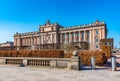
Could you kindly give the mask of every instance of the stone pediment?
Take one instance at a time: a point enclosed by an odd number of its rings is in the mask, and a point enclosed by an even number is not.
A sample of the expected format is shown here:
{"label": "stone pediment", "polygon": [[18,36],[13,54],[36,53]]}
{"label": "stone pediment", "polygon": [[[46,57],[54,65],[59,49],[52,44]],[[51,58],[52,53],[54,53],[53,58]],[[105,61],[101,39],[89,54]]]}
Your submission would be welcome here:
{"label": "stone pediment", "polygon": [[39,31],[42,32],[48,32],[55,31],[59,30],[60,26],[56,23],[53,24],[51,23],[50,22],[48,19],[44,25],[40,26]]}

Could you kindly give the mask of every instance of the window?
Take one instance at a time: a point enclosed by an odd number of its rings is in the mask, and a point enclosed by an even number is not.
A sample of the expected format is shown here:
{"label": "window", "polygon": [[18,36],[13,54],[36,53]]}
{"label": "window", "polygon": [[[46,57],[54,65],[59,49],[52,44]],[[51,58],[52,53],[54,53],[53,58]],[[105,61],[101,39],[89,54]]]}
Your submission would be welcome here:
{"label": "window", "polygon": [[74,39],[74,33],[72,31],[72,41],[71,39],[72,43]]}
{"label": "window", "polygon": [[96,42],[98,42],[98,38],[96,38]]}
{"label": "window", "polygon": [[98,45],[96,45],[96,48],[98,48]]}
{"label": "window", "polygon": [[88,40],[87,38],[87,42],[90,42],[89,38]]}
{"label": "window", "polygon": [[74,33],[72,31],[72,37],[74,37]]}
{"label": "window", "polygon": [[53,32],[53,27],[51,29]]}
{"label": "window", "polygon": [[98,35],[98,30],[96,30],[96,35]]}
{"label": "window", "polygon": [[79,41],[78,37],[79,39],[79,32],[77,32],[76,35],[76,39],[77,43]]}
{"label": "window", "polygon": [[84,32],[82,32],[82,37],[84,37]]}

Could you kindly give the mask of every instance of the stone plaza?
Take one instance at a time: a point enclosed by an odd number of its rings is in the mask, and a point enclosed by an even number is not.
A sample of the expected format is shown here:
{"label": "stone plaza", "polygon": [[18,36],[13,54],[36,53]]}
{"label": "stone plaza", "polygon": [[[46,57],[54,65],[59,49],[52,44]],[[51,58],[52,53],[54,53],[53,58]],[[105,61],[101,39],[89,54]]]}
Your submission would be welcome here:
{"label": "stone plaza", "polygon": [[49,68],[33,67],[21,67],[10,65],[0,65],[0,71],[1,69],[0,74],[1,74],[0,77],[0,81],[120,81],[120,73],[119,71],[115,72],[111,71],[111,69],[109,68],[106,69],[102,68],[104,69],[101,68],[96,70],[92,70],[88,69],[79,71],[64,69],[53,68]]}

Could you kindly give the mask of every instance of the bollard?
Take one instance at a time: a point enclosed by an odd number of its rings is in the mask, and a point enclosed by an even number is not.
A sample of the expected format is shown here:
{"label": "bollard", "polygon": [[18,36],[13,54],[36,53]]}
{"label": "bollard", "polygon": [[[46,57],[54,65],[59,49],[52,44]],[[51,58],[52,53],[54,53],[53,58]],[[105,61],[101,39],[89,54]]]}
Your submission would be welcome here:
{"label": "bollard", "polygon": [[95,70],[95,58],[93,57],[91,57],[91,69],[94,70]]}
{"label": "bollard", "polygon": [[116,57],[112,57],[112,61],[111,59],[112,63],[112,71],[116,71]]}

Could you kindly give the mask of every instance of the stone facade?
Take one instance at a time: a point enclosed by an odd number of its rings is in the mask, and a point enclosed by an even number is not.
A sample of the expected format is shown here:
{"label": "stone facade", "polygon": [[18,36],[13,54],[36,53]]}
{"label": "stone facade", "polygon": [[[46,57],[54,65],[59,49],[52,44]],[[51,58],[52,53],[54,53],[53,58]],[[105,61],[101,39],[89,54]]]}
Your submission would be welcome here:
{"label": "stone facade", "polygon": [[39,29],[39,31],[34,32],[22,33],[18,33],[18,31],[15,35],[14,33],[14,46],[37,46],[47,44],[67,44],[79,42],[84,41],[89,43],[90,47],[91,50],[98,49],[99,49],[99,40],[101,39],[105,39],[107,36],[107,31],[106,24],[103,22],[99,22],[97,19],[94,23],[90,24],[87,24],[75,26],[65,27],[62,26],[57,23],[51,24],[49,20],[45,23],[46,24],[40,26]]}
{"label": "stone facade", "polygon": [[9,47],[14,46],[14,43],[10,41],[8,41],[4,43],[0,43],[0,47]]}

